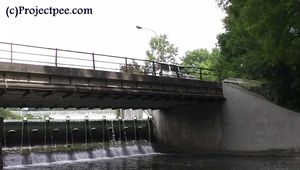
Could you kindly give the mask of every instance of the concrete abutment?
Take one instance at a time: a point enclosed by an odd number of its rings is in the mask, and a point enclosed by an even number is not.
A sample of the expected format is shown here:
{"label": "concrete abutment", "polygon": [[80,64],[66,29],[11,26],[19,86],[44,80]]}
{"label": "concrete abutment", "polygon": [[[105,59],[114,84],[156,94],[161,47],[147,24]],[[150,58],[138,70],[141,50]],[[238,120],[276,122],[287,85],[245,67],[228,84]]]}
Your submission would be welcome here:
{"label": "concrete abutment", "polygon": [[155,129],[154,128],[156,142],[159,149],[163,151],[172,152],[204,153],[237,154],[283,154],[298,153],[300,149],[300,114],[278,106],[268,101],[257,95],[233,85],[224,84],[223,89],[226,100],[225,102],[206,103],[169,110],[158,110],[153,113]]}

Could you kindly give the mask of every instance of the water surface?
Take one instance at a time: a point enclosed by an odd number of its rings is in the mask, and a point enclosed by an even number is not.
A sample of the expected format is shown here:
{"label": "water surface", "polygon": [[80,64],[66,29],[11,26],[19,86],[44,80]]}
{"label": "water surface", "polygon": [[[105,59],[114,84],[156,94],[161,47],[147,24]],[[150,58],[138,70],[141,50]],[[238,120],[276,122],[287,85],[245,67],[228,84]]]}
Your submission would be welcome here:
{"label": "water surface", "polygon": [[[294,157],[264,157],[260,156],[258,157],[250,156],[252,157],[240,156],[205,156],[185,155],[163,154],[158,154],[154,153],[152,154],[143,155],[125,156],[116,157],[108,158],[103,158],[96,160],[81,160],[74,161],[55,163],[47,163],[43,165],[36,166],[32,165],[17,167],[12,168],[15,169],[49,170],[81,170],[85,169],[92,170],[144,170],[142,169],[151,170],[192,170],[196,169],[207,170],[300,170],[300,158]],[[7,167],[4,169],[12,169]]]}

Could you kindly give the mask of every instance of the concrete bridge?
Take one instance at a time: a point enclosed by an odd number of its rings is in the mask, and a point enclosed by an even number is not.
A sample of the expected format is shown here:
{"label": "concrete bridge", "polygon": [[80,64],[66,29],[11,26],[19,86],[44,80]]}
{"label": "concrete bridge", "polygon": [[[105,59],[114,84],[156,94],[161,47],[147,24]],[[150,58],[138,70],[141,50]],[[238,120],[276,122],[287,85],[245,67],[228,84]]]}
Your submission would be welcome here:
{"label": "concrete bridge", "polygon": [[[0,43],[0,107],[14,107],[53,108],[115,108],[166,109],[199,103],[224,100],[221,82],[204,81],[202,76],[213,70],[199,68],[188,68],[196,73],[201,80],[164,77],[157,75],[157,62],[131,58],[75,51],[18,44],[6,43]],[[220,76],[217,70],[217,76]],[[220,81],[220,77],[216,80]]]}
{"label": "concrete bridge", "polygon": [[64,108],[127,108],[164,109],[199,103],[224,100],[221,83],[204,81],[153,76],[132,74],[128,73],[122,73],[94,70],[33,65],[0,62],[0,107],[16,107],[53,108],[57,107]]}
{"label": "concrete bridge", "polygon": [[[44,62],[49,66],[25,64],[19,64],[28,60],[20,59],[15,54],[33,55],[28,52],[17,52],[13,50],[16,45],[9,44],[10,50],[1,50],[10,54],[5,57],[0,56],[0,61],[3,59],[7,62],[0,62],[0,102],[0,107],[41,107],[54,108],[58,107],[67,108],[71,107],[80,108],[123,108],[158,109],[153,112],[154,133],[155,143],[161,151],[198,153],[239,154],[280,154],[295,153],[300,154],[300,137],[299,133],[300,125],[300,114],[273,104],[259,96],[234,85],[223,85],[219,82],[156,76],[154,71],[152,75],[140,73],[140,65],[133,59],[118,57],[122,62],[102,61],[102,63],[115,64],[118,69],[122,66],[117,72],[101,70],[96,57],[104,55],[79,52],[92,57],[85,69],[81,65],[77,68],[67,68],[68,62],[63,63],[64,59],[75,59],[71,57],[60,57],[59,52],[72,52],[74,51],[43,48],[41,49],[53,51],[55,55],[43,55],[51,58],[51,62]],[[146,64],[153,64],[152,68],[155,70],[155,62],[142,60]],[[204,70],[200,69],[200,80]],[[37,53],[32,56],[42,56]],[[76,66],[73,61],[70,66]],[[77,57],[77,61],[82,59]]]}
{"label": "concrete bridge", "polygon": [[[134,59],[125,57],[111,56],[106,55],[40,47],[25,45],[4,43],[0,43],[0,108],[17,107],[22,108],[26,107],[39,108],[99,108],[103,109],[108,108],[157,109],[167,110],[179,108],[202,103],[212,103],[224,101],[222,86],[219,77],[217,82],[204,80],[205,71],[212,71],[207,69],[201,69],[196,70],[199,80],[195,79],[190,79],[174,78],[165,76],[157,75],[156,62],[152,61]],[[0,169],[2,169],[2,145],[6,143],[2,135],[8,132],[3,129],[3,118],[0,117]],[[48,136],[45,131],[41,131],[41,135],[35,135],[38,137]],[[13,137],[13,141],[19,142],[19,138]],[[19,122],[12,122],[11,125],[17,125]],[[61,122],[63,128],[66,122]],[[2,50],[1,45],[7,46]],[[153,71],[147,72],[149,67]],[[85,136],[81,134],[78,139]],[[54,52],[54,56],[48,53]],[[42,128],[45,122],[41,122]],[[29,49],[33,49],[33,51],[26,51]],[[87,56],[93,58],[88,60]],[[80,58],[75,56],[80,54]],[[4,122],[8,126],[9,122]]]}

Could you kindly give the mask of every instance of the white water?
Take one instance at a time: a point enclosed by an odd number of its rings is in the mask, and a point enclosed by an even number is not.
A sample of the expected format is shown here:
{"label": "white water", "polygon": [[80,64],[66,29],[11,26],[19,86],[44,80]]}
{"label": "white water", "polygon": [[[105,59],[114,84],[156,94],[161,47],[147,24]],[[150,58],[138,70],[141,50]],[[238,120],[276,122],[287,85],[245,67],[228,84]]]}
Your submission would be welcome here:
{"label": "white water", "polygon": [[[51,156],[52,156],[52,160],[51,161],[53,162],[66,161],[70,159],[70,158],[69,154],[65,153],[52,153]],[[47,154],[46,152],[45,154]]]}
{"label": "white water", "polygon": [[108,157],[108,155],[106,151],[107,150],[101,149],[95,149],[97,150],[93,150],[92,153],[94,158],[101,158]]}
{"label": "white water", "polygon": [[141,146],[145,153],[155,153],[155,152],[152,146],[148,145],[143,145]]}
{"label": "white water", "polygon": [[84,151],[65,153],[31,153],[27,155],[17,154],[10,154],[3,156],[4,165],[4,169],[13,169],[18,167],[35,166],[39,166],[44,164],[59,163],[64,163],[64,162],[68,163],[84,161],[92,160],[107,159],[111,159],[121,157],[133,156],[138,155],[144,155],[151,154],[155,153],[151,145],[142,145],[140,146],[134,145],[130,146],[122,147],[113,147],[106,149],[95,149],[91,151]]}
{"label": "white water", "polygon": [[141,154],[141,153],[137,145],[132,145],[134,146],[126,146],[126,148],[130,155],[134,155]]}
{"label": "white water", "polygon": [[85,151],[83,152],[76,152],[74,153],[74,157],[76,160],[80,160],[89,159],[89,153]]}
{"label": "white water", "polygon": [[114,148],[110,148],[110,151],[114,157],[124,156],[123,150],[122,147],[112,147]]}
{"label": "white water", "polygon": [[32,164],[36,164],[41,163],[50,162],[50,160],[48,159],[46,154],[36,153],[31,153],[30,155],[32,162]]}
{"label": "white water", "polygon": [[3,160],[4,164],[4,168],[6,166],[23,165],[22,164],[24,157],[22,155],[16,154],[12,154],[10,155],[4,156]]}

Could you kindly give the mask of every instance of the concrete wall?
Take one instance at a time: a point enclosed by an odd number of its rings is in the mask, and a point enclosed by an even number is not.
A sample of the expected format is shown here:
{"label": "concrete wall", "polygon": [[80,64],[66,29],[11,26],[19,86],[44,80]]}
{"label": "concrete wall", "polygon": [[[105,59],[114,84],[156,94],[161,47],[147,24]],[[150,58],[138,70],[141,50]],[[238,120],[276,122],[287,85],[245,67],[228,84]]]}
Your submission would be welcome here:
{"label": "concrete wall", "polygon": [[[3,129],[4,129],[3,134],[4,139],[3,144],[4,147],[16,147],[20,146],[23,142],[23,146],[27,146],[44,145],[45,143],[49,145],[54,144],[66,144],[66,136],[68,133],[68,142],[70,145],[73,135],[73,143],[83,143],[87,140],[88,143],[93,142],[102,142],[103,140],[107,141],[112,139],[111,129],[108,133],[108,129],[113,127],[116,141],[120,139],[123,141],[125,140],[124,127],[126,127],[126,140],[135,140],[135,131],[136,133],[137,140],[148,140],[149,138],[148,120],[124,120],[123,122],[118,120],[113,120],[115,121],[108,120],[104,122],[99,120],[93,120],[88,122],[82,121],[77,121],[71,120],[69,124],[66,123],[66,121],[51,121],[46,125],[45,121],[29,120],[26,124],[21,121],[16,120],[12,121],[5,121]],[[23,131],[23,139],[22,136],[22,129]],[[14,131],[13,133],[10,131]]]}
{"label": "concrete wall", "polygon": [[159,149],[166,151],[191,152],[246,153],[254,152],[272,153],[280,151],[288,151],[297,152],[300,148],[300,113],[295,112],[285,109],[267,101],[259,96],[233,85],[225,84],[223,86],[224,95],[227,100],[222,103],[205,103],[192,106],[188,106],[170,110],[155,111],[153,114],[154,118],[156,143]]}

